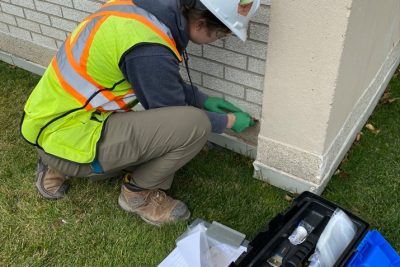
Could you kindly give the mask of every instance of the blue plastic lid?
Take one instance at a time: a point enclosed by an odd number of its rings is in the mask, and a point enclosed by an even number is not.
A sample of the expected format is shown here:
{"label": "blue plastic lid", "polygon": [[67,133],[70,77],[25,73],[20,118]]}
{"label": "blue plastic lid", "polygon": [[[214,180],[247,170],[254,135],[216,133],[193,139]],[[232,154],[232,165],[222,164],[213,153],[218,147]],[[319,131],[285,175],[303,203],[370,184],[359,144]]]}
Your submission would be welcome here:
{"label": "blue plastic lid", "polygon": [[349,261],[346,265],[346,267],[400,267],[400,257],[387,241],[383,237],[377,230],[373,230],[368,232],[357,248],[357,252]]}

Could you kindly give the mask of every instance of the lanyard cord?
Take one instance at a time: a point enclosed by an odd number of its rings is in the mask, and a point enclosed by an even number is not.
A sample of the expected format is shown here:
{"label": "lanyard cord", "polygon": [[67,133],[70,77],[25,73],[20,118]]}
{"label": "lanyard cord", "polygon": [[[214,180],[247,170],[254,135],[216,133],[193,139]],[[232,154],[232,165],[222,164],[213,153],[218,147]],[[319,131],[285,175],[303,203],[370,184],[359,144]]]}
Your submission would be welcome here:
{"label": "lanyard cord", "polygon": [[190,83],[192,89],[193,99],[194,106],[197,107],[197,103],[196,99],[194,86],[190,75],[190,71],[189,69],[188,62],[189,58],[186,49],[183,52],[183,57],[186,69]]}

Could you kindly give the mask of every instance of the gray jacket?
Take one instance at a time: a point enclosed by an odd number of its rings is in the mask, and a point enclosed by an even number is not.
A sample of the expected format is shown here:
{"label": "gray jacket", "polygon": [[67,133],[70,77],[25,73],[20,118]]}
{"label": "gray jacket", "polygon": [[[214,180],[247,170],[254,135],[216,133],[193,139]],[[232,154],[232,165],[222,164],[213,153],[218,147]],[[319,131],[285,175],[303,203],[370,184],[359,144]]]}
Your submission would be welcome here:
{"label": "gray jacket", "polygon": [[[179,71],[179,62],[175,55],[165,46],[153,44],[142,44],[132,48],[122,57],[119,65],[126,79],[133,85],[139,101],[145,109],[150,109],[171,106],[180,106],[191,105],[199,108],[203,108],[207,95],[199,91],[197,87],[193,87],[182,80]],[[189,42],[189,37],[187,21],[180,11],[180,0],[134,0],[135,4],[153,14],[171,30],[179,52],[182,54]],[[227,115],[205,111],[209,117],[212,127],[212,131],[216,133],[222,133],[225,129],[227,122]]]}

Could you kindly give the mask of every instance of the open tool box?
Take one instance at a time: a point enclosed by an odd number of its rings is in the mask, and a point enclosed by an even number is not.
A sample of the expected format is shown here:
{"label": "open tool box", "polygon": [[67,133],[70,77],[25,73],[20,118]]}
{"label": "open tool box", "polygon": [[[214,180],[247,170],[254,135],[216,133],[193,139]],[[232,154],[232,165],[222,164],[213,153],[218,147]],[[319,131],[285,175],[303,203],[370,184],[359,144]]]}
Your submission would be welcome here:
{"label": "open tool box", "polygon": [[[230,267],[248,267],[252,266],[257,267],[284,266],[297,267],[308,266],[308,260],[314,252],[320,236],[337,208],[339,208],[346,213],[349,218],[355,225],[355,233],[353,237],[333,266],[361,266],[365,267],[376,266],[400,266],[400,258],[394,250],[382,237],[377,231],[368,231],[369,224],[355,215],[320,197],[310,192],[304,192],[294,200],[292,206],[284,212],[279,214],[269,222],[266,226],[249,244],[247,252],[242,254],[235,262],[230,264]],[[288,238],[298,226],[300,222],[305,220],[314,226],[312,230],[302,244],[294,245],[289,242]]]}

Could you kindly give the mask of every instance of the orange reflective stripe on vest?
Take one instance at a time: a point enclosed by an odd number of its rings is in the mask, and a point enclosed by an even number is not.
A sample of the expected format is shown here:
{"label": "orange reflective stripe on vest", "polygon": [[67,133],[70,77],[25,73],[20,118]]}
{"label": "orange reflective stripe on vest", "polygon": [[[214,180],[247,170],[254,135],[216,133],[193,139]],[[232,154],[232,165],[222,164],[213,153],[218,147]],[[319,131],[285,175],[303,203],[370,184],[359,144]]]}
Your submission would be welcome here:
{"label": "orange reflective stripe on vest", "polygon": [[87,73],[87,64],[89,56],[89,52],[94,38],[101,25],[106,21],[109,16],[114,16],[133,19],[142,23],[148,27],[154,32],[160,36],[173,48],[176,55],[181,61],[181,57],[176,48],[175,43],[169,30],[165,25],[160,23],[155,17],[142,9],[137,7],[131,1],[115,1],[104,5],[101,9],[86,20],[72,42],[70,36],[61,48],[65,50],[65,53],[58,53],[56,59],[55,63],[58,67],[58,76],[66,85],[65,89],[81,103],[90,101],[84,108],[88,110],[94,108],[109,111],[129,111],[128,104],[135,95],[133,90],[123,96],[116,96],[111,92],[100,85]]}
{"label": "orange reflective stripe on vest", "polygon": [[102,16],[95,24],[93,28],[93,30],[92,28],[89,35],[87,38],[83,43],[85,43],[85,45],[80,58],[80,65],[85,72],[87,72],[87,63],[89,55],[89,51],[91,47],[93,40],[97,32],[106,19],[110,16],[106,15],[104,16]]}
{"label": "orange reflective stripe on vest", "polygon": [[64,79],[62,74],[61,76],[61,72],[56,61],[56,58],[53,58],[51,65],[54,69],[57,77],[60,83],[66,91],[76,99],[83,105],[81,106],[85,106],[85,109],[90,110],[94,108],[88,103],[87,102],[87,98],[78,91],[73,87],[66,81]]}
{"label": "orange reflective stripe on vest", "polygon": [[[153,15],[138,7],[131,2],[133,1],[114,1],[106,4],[100,9],[95,13],[88,18],[91,19],[101,16],[116,16],[134,19],[140,21],[162,37],[171,47],[176,48],[176,44],[170,31],[164,24],[160,23],[158,19]],[[174,52],[180,61],[183,61],[178,51],[175,48]]]}

